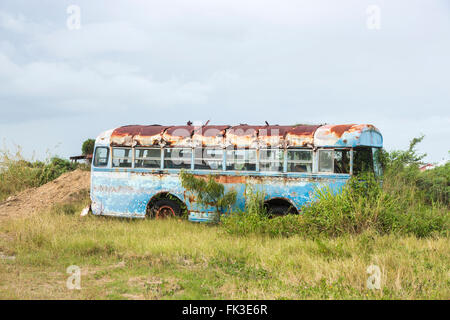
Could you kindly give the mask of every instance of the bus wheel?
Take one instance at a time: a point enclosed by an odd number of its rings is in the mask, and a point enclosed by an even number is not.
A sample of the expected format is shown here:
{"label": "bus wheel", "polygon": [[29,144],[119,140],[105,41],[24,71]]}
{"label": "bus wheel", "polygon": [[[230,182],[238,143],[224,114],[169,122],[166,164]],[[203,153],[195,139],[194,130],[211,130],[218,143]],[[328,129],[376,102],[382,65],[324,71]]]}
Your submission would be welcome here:
{"label": "bus wheel", "polygon": [[154,205],[152,209],[152,216],[156,219],[162,219],[169,218],[177,216],[179,216],[181,211],[180,205],[176,202],[171,200],[162,199],[157,201]]}
{"label": "bus wheel", "polygon": [[289,214],[298,214],[297,210],[296,209],[290,202],[284,199],[277,198],[273,199],[272,199],[265,202],[265,207],[269,216],[269,217],[274,218],[272,217],[283,216]]}

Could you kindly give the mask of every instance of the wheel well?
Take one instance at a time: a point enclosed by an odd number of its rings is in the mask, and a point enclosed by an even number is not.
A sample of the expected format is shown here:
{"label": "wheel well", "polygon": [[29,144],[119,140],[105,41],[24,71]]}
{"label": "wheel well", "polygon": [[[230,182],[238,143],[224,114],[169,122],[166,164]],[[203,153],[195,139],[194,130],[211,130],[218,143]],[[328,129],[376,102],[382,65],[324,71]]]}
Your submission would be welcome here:
{"label": "wheel well", "polygon": [[269,211],[271,210],[279,214],[281,214],[277,212],[285,212],[285,214],[298,214],[298,211],[296,207],[289,199],[284,198],[280,198],[276,197],[278,198],[272,198],[264,202],[265,208]]}
{"label": "wheel well", "polygon": [[149,215],[150,212],[158,200],[169,200],[177,202],[180,206],[181,210],[181,214],[187,214],[187,208],[185,203],[180,199],[176,196],[168,192],[162,192],[155,194],[149,201],[146,208],[146,215]]}

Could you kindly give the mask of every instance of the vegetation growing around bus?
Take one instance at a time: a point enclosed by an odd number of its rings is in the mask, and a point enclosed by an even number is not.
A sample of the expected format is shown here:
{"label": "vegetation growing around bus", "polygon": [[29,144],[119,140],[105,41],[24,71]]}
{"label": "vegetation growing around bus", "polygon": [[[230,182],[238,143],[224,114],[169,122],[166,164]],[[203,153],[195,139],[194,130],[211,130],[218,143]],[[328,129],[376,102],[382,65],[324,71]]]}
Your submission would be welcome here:
{"label": "vegetation growing around bus", "polygon": [[[339,194],[328,188],[316,190],[315,199],[308,205],[303,207],[301,215],[291,215],[270,219],[263,213],[246,210],[235,214],[222,220],[224,227],[229,233],[236,234],[258,233],[273,236],[290,236],[296,234],[315,236],[325,235],[333,237],[348,234],[359,234],[371,230],[379,234],[397,233],[402,234],[412,234],[418,237],[426,237],[438,235],[447,235],[450,227],[449,202],[450,180],[450,164],[420,173],[419,164],[424,155],[417,155],[416,146],[424,137],[420,137],[412,140],[408,149],[403,151],[384,152],[380,155],[385,172],[382,183],[371,173],[364,173],[351,179]],[[264,201],[262,200],[250,199],[250,201]]]}
{"label": "vegetation growing around bus", "polygon": [[[411,149],[395,153],[384,153],[388,160],[384,163],[385,173],[382,187],[370,174],[360,180],[352,179],[342,194],[334,194],[325,189],[317,193],[317,200],[299,214],[269,219],[264,207],[264,194],[258,190],[248,189],[245,209],[241,212],[235,212],[222,220],[220,225],[207,226],[178,219],[157,220],[149,219],[120,219],[92,216],[79,217],[79,213],[89,200],[87,196],[72,203],[62,204],[39,214],[5,221],[0,224],[0,298],[13,299],[213,299],[449,299],[448,272],[449,259],[448,252],[449,207],[448,196],[450,164],[420,173],[416,161],[408,161]],[[82,271],[82,290],[66,290],[67,266],[76,264]],[[367,267],[375,264],[382,270],[380,290],[367,289]],[[21,181],[20,170],[10,171],[9,183],[14,184]]]}
{"label": "vegetation growing around bus", "polygon": [[233,189],[226,191],[223,184],[216,182],[213,175],[209,175],[206,180],[204,179],[195,177],[194,175],[183,170],[181,170],[180,174],[182,186],[188,191],[194,194],[196,203],[206,207],[210,206],[214,207],[218,218],[220,214],[229,212],[230,206],[236,202],[237,193]]}
{"label": "vegetation growing around bus", "polygon": [[[382,235],[369,231],[356,235],[313,238],[295,234],[289,237],[267,237],[255,232],[240,235],[225,233],[222,225],[209,225],[193,223],[179,219],[154,220],[150,219],[121,219],[93,216],[80,217],[79,213],[86,201],[56,207],[32,216],[0,223],[0,250],[4,258],[0,260],[0,299],[9,299],[369,299],[450,299],[450,290],[448,283],[448,238],[442,237],[422,239],[412,236],[394,234]],[[69,276],[66,271],[71,264],[81,268],[81,290],[68,290],[65,283]],[[367,267],[375,264],[382,270],[380,290],[367,289]],[[283,223],[286,231],[295,215],[281,219],[272,219],[272,223]]]}

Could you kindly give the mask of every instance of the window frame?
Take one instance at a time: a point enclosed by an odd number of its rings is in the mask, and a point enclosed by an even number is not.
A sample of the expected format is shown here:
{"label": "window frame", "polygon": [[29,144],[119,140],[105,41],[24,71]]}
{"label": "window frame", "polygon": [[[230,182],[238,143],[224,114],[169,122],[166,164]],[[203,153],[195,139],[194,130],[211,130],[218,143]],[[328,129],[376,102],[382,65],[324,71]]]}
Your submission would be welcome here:
{"label": "window frame", "polygon": [[[262,172],[280,173],[284,173],[285,172],[284,167],[286,154],[284,149],[280,148],[259,148],[257,154],[257,171]],[[281,159],[277,160],[267,159],[262,159],[261,157],[262,151],[275,151],[281,153]],[[277,163],[278,161],[280,164],[280,169],[278,170],[262,170],[262,168],[261,164],[273,163]]]}
{"label": "window frame", "polygon": [[[134,168],[143,169],[150,169],[148,170],[157,169],[161,169],[162,161],[163,161],[162,152],[163,149],[159,147],[135,147],[133,152],[134,156],[133,161],[133,166]],[[159,157],[138,157],[136,153],[140,150],[159,150]],[[141,161],[150,160],[158,160],[159,162],[159,166],[157,167],[152,167],[138,166],[136,165],[138,160],[143,160]]]}
{"label": "window frame", "polygon": [[[134,155],[133,148],[131,147],[112,147],[111,150],[111,167],[114,168],[120,168],[125,169],[134,168]],[[132,160],[130,162],[131,166],[127,167],[115,166],[113,161],[117,159],[128,159]],[[131,150],[130,154],[132,155],[129,157],[114,157],[114,150],[119,150],[117,149],[130,150]]]}
{"label": "window frame", "polygon": [[[344,175],[352,175],[353,173],[353,148],[339,147],[335,148],[323,148],[317,149],[317,172],[321,174],[325,174]],[[349,152],[349,173],[336,173],[335,170],[335,165],[334,163],[336,158],[335,157],[335,152],[338,151],[342,151],[344,150]],[[332,153],[332,171],[320,171],[320,152],[322,151],[331,151]]]}
{"label": "window frame", "polygon": [[[314,154],[314,150],[309,148],[294,148],[290,149],[286,149],[286,172],[289,173],[300,173],[313,174],[314,172],[314,165],[315,159]],[[311,156],[311,160],[289,160],[289,152],[309,152]],[[289,171],[289,164],[293,164],[291,163],[296,164],[307,164],[305,165],[311,164],[311,171],[309,172]]]}
{"label": "window frame", "polygon": [[[109,165],[109,163],[110,147],[106,146],[96,146],[94,152],[94,158],[92,162],[93,166],[97,168],[101,168],[108,167]],[[100,149],[106,149],[107,152],[106,157],[106,164],[104,165],[96,165],[97,157],[97,150]]]}
{"label": "window frame", "polygon": [[[226,149],[225,149],[218,147],[198,147],[200,148],[195,148],[193,149],[194,159],[193,166],[194,164],[194,170],[216,171],[224,171],[223,165],[225,154]],[[206,150],[221,151],[222,155],[220,159],[218,158],[205,158],[204,155],[204,151]],[[206,160],[210,160],[219,163],[218,168],[216,169],[211,168],[208,164],[206,164]],[[205,165],[203,164],[207,165],[210,167],[208,168],[198,168],[195,166],[201,165]],[[199,150],[201,150],[201,158],[197,158],[197,152],[195,152]],[[197,161],[201,161],[201,163],[197,163]]]}
{"label": "window frame", "polygon": [[[162,155],[162,162],[163,166],[162,167],[163,169],[172,170],[179,170],[183,169],[188,170],[192,170],[193,158],[193,148],[185,147],[166,147],[161,149],[163,150]],[[189,150],[190,154],[189,163],[183,162],[187,159],[183,157],[179,158],[171,159],[166,158],[166,150],[172,150],[171,153],[174,150]],[[166,161],[172,161],[173,164],[173,160],[184,160],[179,164],[174,164],[177,166],[182,165],[189,165],[189,168],[185,167],[177,168],[170,168],[166,166]]]}
{"label": "window frame", "polygon": [[[235,148],[231,149],[225,149],[225,171],[229,171],[248,172],[259,172],[258,161],[258,150],[260,149],[254,148]],[[239,151],[247,151],[244,153],[249,155],[251,151],[255,153],[254,162],[245,162],[246,159],[244,157],[244,161],[236,159],[235,154],[235,153]],[[234,165],[239,163],[255,165],[255,170],[241,169],[236,169]],[[228,155],[229,152],[233,152],[234,157],[233,155],[232,161],[233,169],[228,169],[229,158]],[[247,159],[248,161],[252,158],[248,157]]]}
{"label": "window frame", "polygon": [[[337,148],[333,148],[333,172],[334,174],[351,175],[353,171],[353,163],[352,159],[353,155],[352,148],[339,147]],[[334,172],[335,169],[336,151],[348,151],[349,161],[349,172],[347,173],[340,173]]]}

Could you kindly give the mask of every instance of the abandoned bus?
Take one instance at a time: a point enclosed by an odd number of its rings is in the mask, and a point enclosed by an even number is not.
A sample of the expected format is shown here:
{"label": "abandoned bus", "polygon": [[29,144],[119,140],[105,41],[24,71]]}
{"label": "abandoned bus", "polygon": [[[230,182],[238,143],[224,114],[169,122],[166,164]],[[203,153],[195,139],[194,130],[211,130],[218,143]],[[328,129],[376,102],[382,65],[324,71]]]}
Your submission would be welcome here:
{"label": "abandoned bus", "polygon": [[242,124],[237,126],[219,125],[192,126],[130,125],[103,132],[96,138],[91,175],[91,207],[93,214],[126,217],[160,217],[180,215],[183,208],[187,209],[189,221],[212,221],[215,217],[215,208],[196,205],[195,198],[182,187],[179,170],[186,170],[198,177],[211,174],[227,188],[234,188],[237,192],[237,200],[231,210],[244,209],[247,188],[264,192],[267,209],[274,214],[299,213],[303,204],[310,201],[315,189],[328,186],[337,192],[352,175],[356,174],[364,168],[379,172],[375,154],[382,146],[382,134],[372,125],[365,124],[333,125],[305,125],[283,126],[275,125],[257,126]]}

